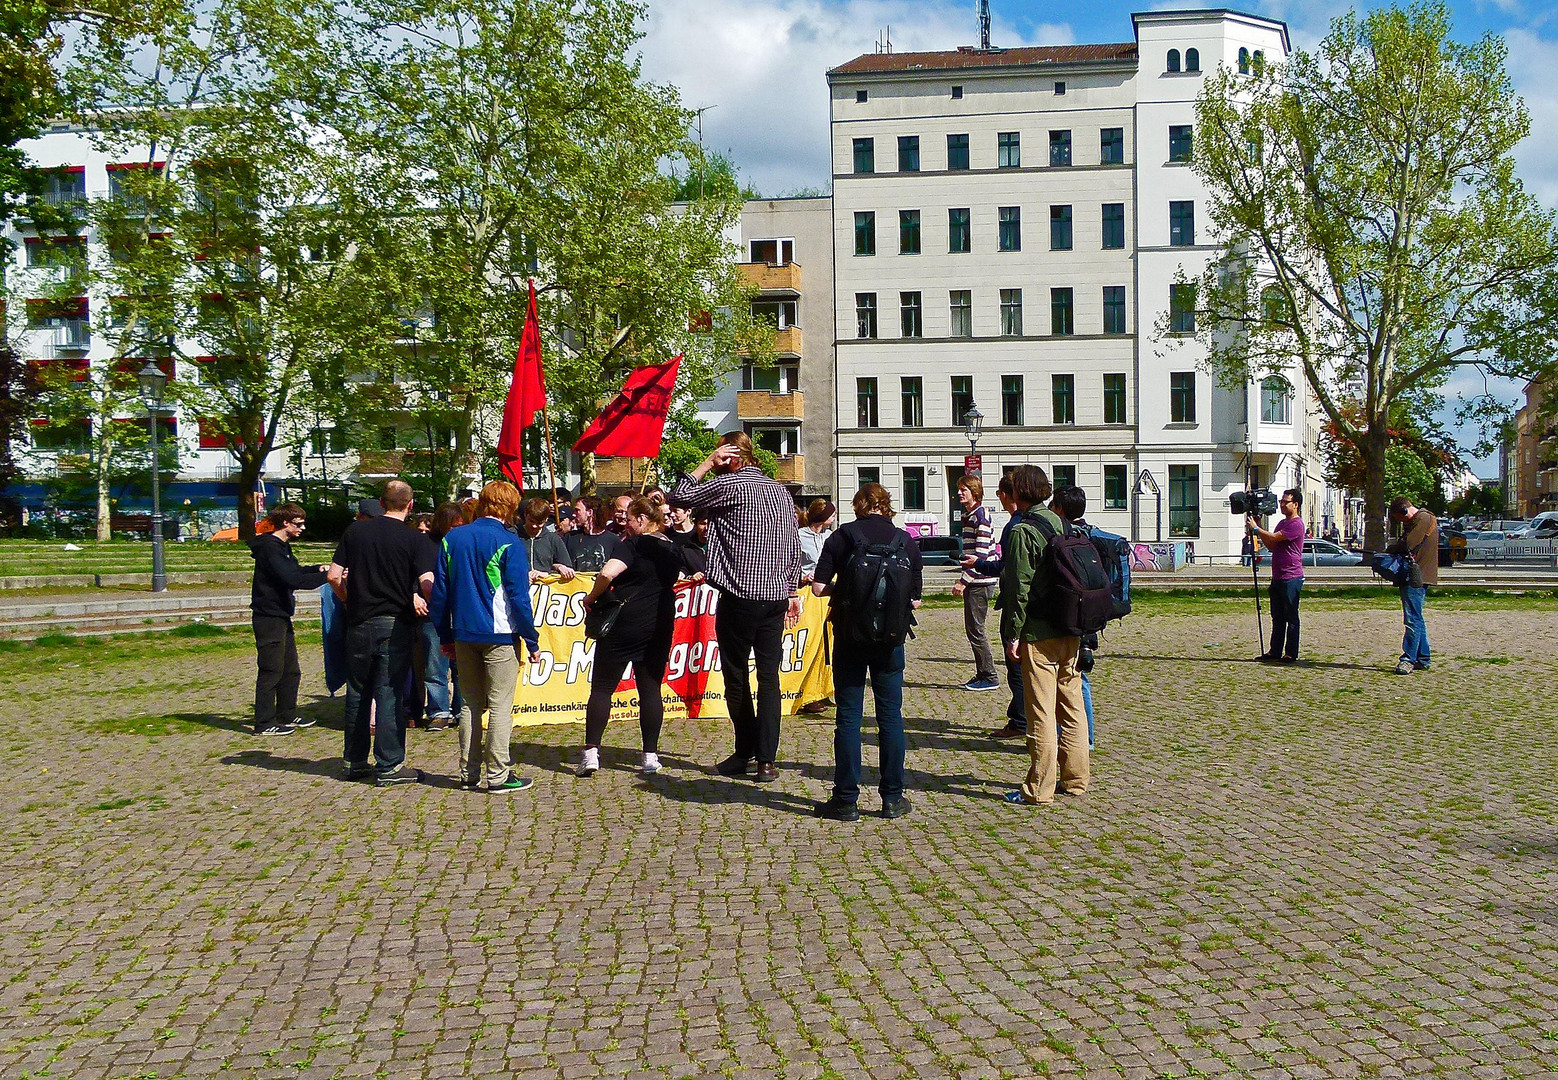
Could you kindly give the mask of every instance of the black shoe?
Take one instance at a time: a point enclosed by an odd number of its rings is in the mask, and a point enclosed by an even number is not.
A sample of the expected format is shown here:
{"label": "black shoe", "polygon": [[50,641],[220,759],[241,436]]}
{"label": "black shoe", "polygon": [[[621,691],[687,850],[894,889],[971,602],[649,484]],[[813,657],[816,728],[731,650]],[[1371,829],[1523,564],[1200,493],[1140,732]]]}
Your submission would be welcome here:
{"label": "black shoe", "polygon": [[370,780],[375,777],[375,771],[372,765],[367,763],[347,765],[340,777],[345,782],[354,782]]}
{"label": "black shoe", "polygon": [[292,726],[297,729],[304,729],[317,725],[317,720],[312,718],[299,716],[292,721]]}
{"label": "black shoe", "polygon": [[408,784],[419,783],[422,779],[422,774],[419,770],[408,768],[403,765],[388,773],[379,774],[376,778],[376,785],[381,788]]}
{"label": "black shoe", "polygon": [[255,730],[255,736],[265,737],[294,735],[296,728],[291,724],[272,724]]}
{"label": "black shoe", "polygon": [[775,765],[772,763],[761,763],[752,778],[755,782],[764,783],[772,782],[777,780],[779,775]]}
{"label": "black shoe", "polygon": [[1258,658],[1258,662],[1268,664],[1276,664],[1282,661],[1281,656],[1268,653],[1263,653]]}
{"label": "black shoe", "polygon": [[903,817],[912,812],[912,804],[906,797],[901,796],[890,800],[884,800],[881,810],[881,816],[889,820]]}
{"label": "black shoe", "polygon": [[827,801],[814,804],[813,815],[818,818],[844,822],[853,822],[860,820],[860,812],[855,802],[840,802],[831,798]]}
{"label": "black shoe", "polygon": [[1282,656],[1280,662],[1284,664],[1295,664],[1299,662],[1297,656]]}
{"label": "black shoe", "polygon": [[756,759],[733,754],[715,765],[715,771],[720,775],[730,777],[744,776],[748,771],[748,767],[755,764]]}

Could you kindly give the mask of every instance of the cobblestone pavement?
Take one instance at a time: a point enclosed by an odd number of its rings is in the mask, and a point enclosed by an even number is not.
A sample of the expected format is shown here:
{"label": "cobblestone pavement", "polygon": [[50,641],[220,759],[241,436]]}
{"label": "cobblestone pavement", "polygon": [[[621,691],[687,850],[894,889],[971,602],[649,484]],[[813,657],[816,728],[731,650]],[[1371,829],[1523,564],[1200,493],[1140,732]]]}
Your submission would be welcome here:
{"label": "cobblestone pavement", "polygon": [[[567,774],[579,728],[521,729],[515,747],[536,787],[511,798],[463,793],[448,782],[382,791],[336,781],[340,734],[325,725],[264,746],[243,732],[252,659],[241,641],[125,647],[97,662],[87,647],[35,651],[48,661],[15,665],[0,713],[6,830],[1,841],[0,1076],[19,1077],[786,1077],[1550,1076],[1558,1074],[1558,633],[1558,608],[1430,604],[1434,670],[1405,679],[1389,674],[1400,616],[1387,607],[1330,602],[1305,611],[1306,667],[1273,670],[1254,664],[1253,615],[1239,604],[1167,605],[1109,632],[1094,684],[1101,716],[1092,790],[1049,808],[1012,807],[998,798],[1022,775],[1022,748],[988,742],[1002,697],[948,689],[971,674],[958,611],[929,611],[908,672],[912,816],[839,825],[808,815],[831,779],[829,718],[787,720],[780,783],[762,788],[705,772],[729,747],[724,724],[677,726],[666,736],[667,775],[639,781],[632,724],[609,730],[605,771],[586,781]],[[454,734],[413,732],[413,763],[452,774]]]}

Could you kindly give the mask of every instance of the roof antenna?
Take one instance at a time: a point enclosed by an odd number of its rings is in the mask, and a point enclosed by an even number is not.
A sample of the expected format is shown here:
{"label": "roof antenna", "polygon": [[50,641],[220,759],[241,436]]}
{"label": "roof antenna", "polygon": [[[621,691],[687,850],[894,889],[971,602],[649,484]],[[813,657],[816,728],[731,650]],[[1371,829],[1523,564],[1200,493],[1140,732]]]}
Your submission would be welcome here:
{"label": "roof antenna", "polygon": [[991,14],[989,0],[979,0],[978,7],[978,15],[980,30],[980,47],[982,51],[991,51]]}
{"label": "roof antenna", "polygon": [[888,24],[882,36],[876,40],[876,51],[879,55],[883,53],[892,54],[892,44],[890,34],[890,24]]}

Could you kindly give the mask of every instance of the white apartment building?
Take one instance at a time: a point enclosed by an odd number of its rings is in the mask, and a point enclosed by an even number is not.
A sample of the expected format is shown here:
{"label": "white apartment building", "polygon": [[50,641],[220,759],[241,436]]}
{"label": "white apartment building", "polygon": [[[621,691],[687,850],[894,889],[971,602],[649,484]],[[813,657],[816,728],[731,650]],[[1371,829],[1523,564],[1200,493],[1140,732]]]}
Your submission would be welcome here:
{"label": "white apartment building", "polygon": [[1245,485],[1306,488],[1306,518],[1320,486],[1306,391],[1297,373],[1229,392],[1199,369],[1192,296],[1174,281],[1195,278],[1218,251],[1203,214],[1205,192],[1189,165],[1195,102],[1204,74],[1223,65],[1246,72],[1289,51],[1285,24],[1227,10],[1153,12],[1134,15],[1135,41],[1119,44],[864,55],[829,72],[833,171],[838,490],[847,493],[870,479],[885,484],[908,515],[933,518],[942,532],[958,525],[955,488],[970,449],[963,417],[976,405],[984,420],[978,447],[988,503],[994,505],[994,479],[1018,463],[1038,463],[1056,483],[1077,482],[1089,495],[1089,521],[1138,540],[1184,540],[1201,556],[1238,554],[1244,524],[1228,512],[1227,495]]}

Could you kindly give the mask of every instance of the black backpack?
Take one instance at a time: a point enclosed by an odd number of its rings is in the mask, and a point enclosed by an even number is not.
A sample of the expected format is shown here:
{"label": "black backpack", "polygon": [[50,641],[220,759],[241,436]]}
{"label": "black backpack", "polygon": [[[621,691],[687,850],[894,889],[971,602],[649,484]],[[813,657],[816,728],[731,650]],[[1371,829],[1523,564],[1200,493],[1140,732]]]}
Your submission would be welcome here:
{"label": "black backpack", "polygon": [[1024,519],[1035,527],[1046,540],[1035,582],[1036,586],[1031,602],[1041,616],[1063,635],[1077,637],[1102,630],[1110,619],[1117,617],[1116,599],[1112,580],[1092,539],[1087,533],[1063,521],[1058,534],[1045,518],[1032,511]]}
{"label": "black backpack", "polygon": [[833,602],[840,610],[834,624],[856,643],[892,648],[902,645],[910,635],[914,620],[912,609],[912,565],[906,546],[906,534],[899,530],[889,544],[872,543],[863,532],[851,524],[843,526],[853,540],[855,549],[842,574],[842,589],[836,593]]}

